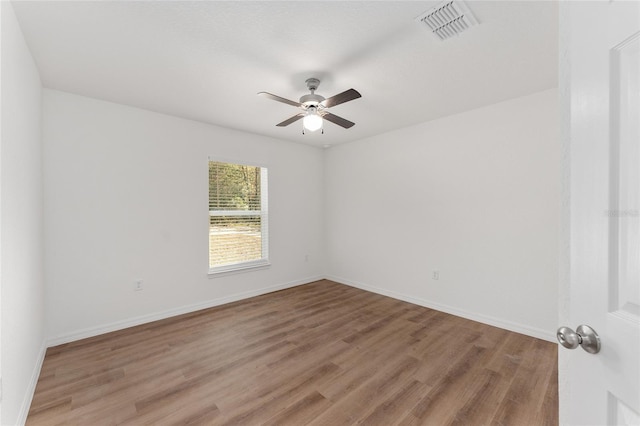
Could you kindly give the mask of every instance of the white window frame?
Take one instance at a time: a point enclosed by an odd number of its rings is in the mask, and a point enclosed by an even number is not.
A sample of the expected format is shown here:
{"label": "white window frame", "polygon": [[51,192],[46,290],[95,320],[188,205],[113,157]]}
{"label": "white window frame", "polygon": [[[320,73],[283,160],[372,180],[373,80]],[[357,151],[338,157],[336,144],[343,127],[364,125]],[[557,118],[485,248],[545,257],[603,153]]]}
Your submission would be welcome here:
{"label": "white window frame", "polygon": [[[249,270],[256,268],[262,268],[270,265],[269,253],[268,212],[268,168],[264,166],[251,164],[245,162],[231,161],[223,159],[216,159],[209,157],[207,165],[211,162],[216,162],[260,168],[260,186],[261,210],[209,210],[209,217],[222,216],[260,216],[261,230],[261,244],[262,258],[253,260],[213,267],[209,267],[208,275],[213,276]],[[208,249],[210,243],[208,239]],[[211,232],[208,228],[207,233]]]}

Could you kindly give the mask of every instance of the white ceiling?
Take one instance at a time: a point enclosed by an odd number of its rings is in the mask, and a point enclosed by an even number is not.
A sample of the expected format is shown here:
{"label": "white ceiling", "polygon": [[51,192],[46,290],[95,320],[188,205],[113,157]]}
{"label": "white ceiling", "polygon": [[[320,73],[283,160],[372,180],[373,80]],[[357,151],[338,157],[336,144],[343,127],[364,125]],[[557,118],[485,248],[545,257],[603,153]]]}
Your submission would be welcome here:
{"label": "white ceiling", "polygon": [[[351,141],[557,86],[557,3],[553,1],[466,1],[481,25],[442,43],[413,19],[440,2],[434,1],[192,1],[121,1],[117,2],[73,1],[13,2],[23,33],[39,67],[43,86],[286,140],[321,146]],[[255,95],[264,90],[295,101],[306,92],[305,79],[315,76],[322,81],[316,93],[328,97],[352,87],[361,92],[362,98],[335,107],[330,111],[357,124],[348,130],[326,122],[324,134],[301,134],[301,121],[282,129],[274,125],[298,112],[294,107]]]}

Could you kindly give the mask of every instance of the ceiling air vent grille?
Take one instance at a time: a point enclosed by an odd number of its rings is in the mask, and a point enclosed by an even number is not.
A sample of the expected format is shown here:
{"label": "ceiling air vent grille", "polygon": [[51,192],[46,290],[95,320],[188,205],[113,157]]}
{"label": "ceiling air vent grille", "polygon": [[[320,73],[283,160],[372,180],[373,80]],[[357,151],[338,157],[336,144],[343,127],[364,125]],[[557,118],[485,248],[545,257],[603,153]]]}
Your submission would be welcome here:
{"label": "ceiling air vent grille", "polygon": [[416,20],[423,23],[439,40],[443,41],[457,35],[473,26],[477,25],[478,22],[467,7],[462,0],[448,0],[433,8],[416,18]]}

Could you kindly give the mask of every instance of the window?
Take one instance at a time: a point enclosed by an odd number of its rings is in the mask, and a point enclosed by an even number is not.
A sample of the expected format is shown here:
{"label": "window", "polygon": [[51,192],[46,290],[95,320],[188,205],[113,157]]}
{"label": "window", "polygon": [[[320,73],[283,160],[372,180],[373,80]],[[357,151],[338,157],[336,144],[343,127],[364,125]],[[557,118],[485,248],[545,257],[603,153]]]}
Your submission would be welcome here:
{"label": "window", "polygon": [[267,168],[228,163],[209,160],[209,274],[268,265],[268,220],[267,197]]}

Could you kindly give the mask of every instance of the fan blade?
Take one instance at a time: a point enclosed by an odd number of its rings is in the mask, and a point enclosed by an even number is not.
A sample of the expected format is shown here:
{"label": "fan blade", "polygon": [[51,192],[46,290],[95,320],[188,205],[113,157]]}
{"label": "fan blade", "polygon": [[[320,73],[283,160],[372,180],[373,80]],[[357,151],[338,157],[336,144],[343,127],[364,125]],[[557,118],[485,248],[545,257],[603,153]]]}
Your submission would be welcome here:
{"label": "fan blade", "polygon": [[354,89],[350,89],[331,97],[326,99],[319,104],[325,107],[328,108],[362,97],[360,93]]}
{"label": "fan blade", "polygon": [[259,92],[258,95],[260,95],[276,101],[277,101],[290,105],[297,107],[301,107],[301,104],[298,102],[292,101],[288,99],[277,96],[267,92]]}
{"label": "fan blade", "polygon": [[342,127],[347,129],[350,128],[356,124],[334,114],[330,113],[326,112],[328,113],[323,114],[322,117],[327,120]]}
{"label": "fan blade", "polygon": [[288,119],[276,125],[276,126],[280,127],[284,127],[289,125],[297,121],[303,117],[304,117],[305,113],[299,113]]}

